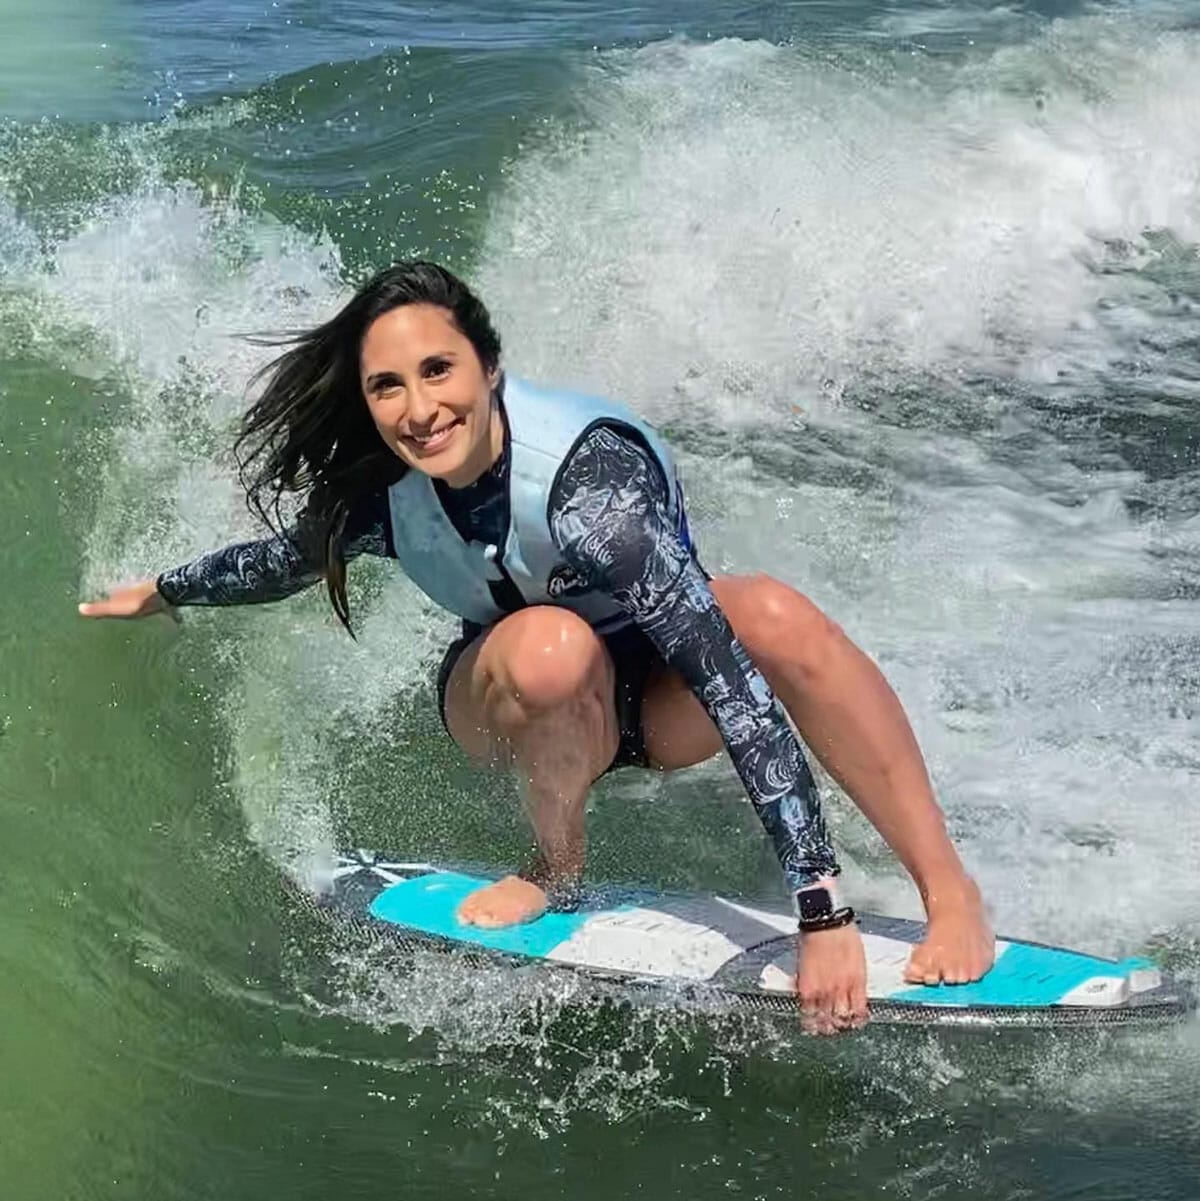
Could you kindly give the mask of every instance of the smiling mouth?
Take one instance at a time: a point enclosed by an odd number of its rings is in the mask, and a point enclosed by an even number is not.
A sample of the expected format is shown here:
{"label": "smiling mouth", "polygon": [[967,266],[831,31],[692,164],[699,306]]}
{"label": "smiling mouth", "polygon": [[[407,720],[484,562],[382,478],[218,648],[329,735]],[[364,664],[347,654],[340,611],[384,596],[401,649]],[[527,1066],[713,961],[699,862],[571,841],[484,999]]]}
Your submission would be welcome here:
{"label": "smiling mouth", "polygon": [[403,440],[413,446],[421,453],[427,454],[434,453],[444,447],[451,439],[454,431],[463,423],[460,418],[424,436],[412,435],[405,435]]}

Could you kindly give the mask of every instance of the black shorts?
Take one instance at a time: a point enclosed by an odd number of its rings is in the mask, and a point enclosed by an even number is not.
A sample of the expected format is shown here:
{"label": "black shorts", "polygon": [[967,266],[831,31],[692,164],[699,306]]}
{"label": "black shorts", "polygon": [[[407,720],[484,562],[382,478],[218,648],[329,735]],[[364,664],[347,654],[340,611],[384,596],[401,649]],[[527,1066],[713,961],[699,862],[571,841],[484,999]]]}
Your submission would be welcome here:
{"label": "black shorts", "polygon": [[[613,633],[601,637],[614,665],[614,703],[618,722],[619,742],[615,757],[603,774],[621,767],[634,766],[645,768],[649,766],[641,723],[642,702],[646,684],[651,672],[664,662],[656,649],[640,628],[632,623]],[[482,630],[467,629],[446,648],[437,673],[437,695],[439,714],[446,729],[445,698],[448,681],[457,659]]]}

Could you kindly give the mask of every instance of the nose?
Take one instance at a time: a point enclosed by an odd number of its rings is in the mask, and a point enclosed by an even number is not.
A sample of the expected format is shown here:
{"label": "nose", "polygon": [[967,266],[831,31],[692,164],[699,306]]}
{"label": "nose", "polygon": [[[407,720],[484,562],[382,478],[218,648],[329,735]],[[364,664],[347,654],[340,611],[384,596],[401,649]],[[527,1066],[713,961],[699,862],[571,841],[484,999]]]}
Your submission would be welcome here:
{"label": "nose", "polygon": [[433,422],[437,414],[438,406],[436,399],[420,384],[416,384],[410,389],[407,408],[408,423],[410,427],[424,432]]}

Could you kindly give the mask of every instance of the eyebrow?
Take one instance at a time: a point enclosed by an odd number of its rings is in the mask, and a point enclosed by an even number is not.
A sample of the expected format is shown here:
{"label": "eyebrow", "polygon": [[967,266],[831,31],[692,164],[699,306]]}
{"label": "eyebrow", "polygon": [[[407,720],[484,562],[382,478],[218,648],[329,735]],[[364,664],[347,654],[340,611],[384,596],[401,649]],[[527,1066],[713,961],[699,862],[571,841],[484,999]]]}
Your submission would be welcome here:
{"label": "eyebrow", "polygon": [[[366,384],[367,390],[372,390],[384,381],[400,378],[400,373],[390,370],[384,370],[373,374],[367,377]],[[421,360],[418,368],[422,370],[433,363],[441,361],[456,361],[457,355],[451,351],[444,351],[428,355]]]}

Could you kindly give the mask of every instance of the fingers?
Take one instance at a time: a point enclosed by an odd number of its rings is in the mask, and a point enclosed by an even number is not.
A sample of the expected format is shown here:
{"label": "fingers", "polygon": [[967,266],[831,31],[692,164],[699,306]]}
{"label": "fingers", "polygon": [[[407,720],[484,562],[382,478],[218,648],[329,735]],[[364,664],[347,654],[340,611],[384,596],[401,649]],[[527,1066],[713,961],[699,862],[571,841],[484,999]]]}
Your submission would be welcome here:
{"label": "fingers", "polygon": [[825,1011],[815,1008],[801,1009],[801,1027],[804,1033],[811,1035],[827,1035],[835,1033],[832,1023]]}
{"label": "fingers", "polygon": [[801,993],[800,1000],[801,1026],[805,1033],[820,1035],[833,1035],[848,1030],[861,1029],[869,1019],[869,1010],[864,979],[842,984],[820,994]]}
{"label": "fingers", "polygon": [[801,1027],[806,1034],[821,1035],[833,1033],[830,1002],[825,996],[809,994],[802,987],[799,994]]}
{"label": "fingers", "polygon": [[837,1034],[845,1031],[861,1029],[870,1018],[865,996],[858,1000],[848,993],[839,1000],[810,1001],[803,1003],[801,1010],[801,1027],[805,1033],[824,1036]]}
{"label": "fingers", "polygon": [[865,978],[855,983],[849,994],[850,1012],[848,1022],[848,1028],[855,1029],[861,1029],[867,1022],[869,1018],[869,1011]]}
{"label": "fingers", "polygon": [[81,616],[97,618],[131,618],[139,615],[139,609],[112,598],[106,598],[100,601],[85,602],[78,605],[78,611]]}

